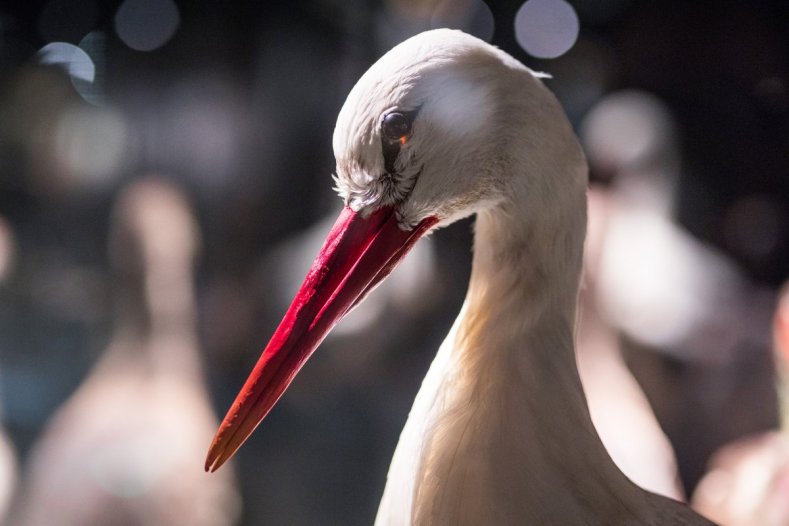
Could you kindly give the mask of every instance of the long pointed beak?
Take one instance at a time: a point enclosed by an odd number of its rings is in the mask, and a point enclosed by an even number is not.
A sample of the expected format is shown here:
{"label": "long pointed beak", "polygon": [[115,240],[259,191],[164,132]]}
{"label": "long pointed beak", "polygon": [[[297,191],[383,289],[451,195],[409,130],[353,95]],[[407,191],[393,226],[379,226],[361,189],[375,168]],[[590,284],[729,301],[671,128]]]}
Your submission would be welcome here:
{"label": "long pointed beak", "polygon": [[337,219],[292,303],[220,426],[207,455],[205,470],[214,472],[231,457],[261,422],[284,392],[300,369],[329,332],[343,316],[359,303],[380,281],[386,277],[413,246],[438,220],[434,217],[426,218],[412,231],[404,231],[399,228],[393,209],[389,207],[379,209],[366,218],[346,207]]}

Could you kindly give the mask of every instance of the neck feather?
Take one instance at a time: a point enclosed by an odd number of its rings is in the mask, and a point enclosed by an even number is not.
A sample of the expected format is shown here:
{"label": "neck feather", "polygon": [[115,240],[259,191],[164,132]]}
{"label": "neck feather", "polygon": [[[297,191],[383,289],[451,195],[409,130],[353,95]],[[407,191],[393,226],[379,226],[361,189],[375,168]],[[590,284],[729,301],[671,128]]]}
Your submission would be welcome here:
{"label": "neck feather", "polygon": [[594,478],[604,472],[615,482],[622,478],[607,454],[593,427],[577,369],[574,344],[577,297],[581,270],[586,207],[585,194],[582,189],[562,216],[525,217],[509,213],[507,204],[479,214],[477,219],[473,268],[465,307],[452,350],[451,362],[476,384],[476,395],[468,401],[492,399],[507,413],[499,433],[513,435],[512,451],[499,457],[505,463],[522,462],[520,469],[542,477],[567,486],[569,476],[574,484],[591,485],[583,490],[595,493],[600,480],[582,481],[582,474],[589,474]]}
{"label": "neck feather", "polygon": [[640,497],[638,491],[615,467],[594,430],[579,378],[574,351],[574,324],[585,227],[585,189],[581,187],[564,216],[525,217],[511,212],[507,202],[478,214],[472,275],[464,309],[437,356],[417,398],[396,453],[382,506],[394,506],[396,484],[414,489],[403,499],[415,525],[456,518],[458,523],[484,523],[492,519],[491,508],[505,521],[518,516],[528,523],[559,523],[571,516],[618,516]]}

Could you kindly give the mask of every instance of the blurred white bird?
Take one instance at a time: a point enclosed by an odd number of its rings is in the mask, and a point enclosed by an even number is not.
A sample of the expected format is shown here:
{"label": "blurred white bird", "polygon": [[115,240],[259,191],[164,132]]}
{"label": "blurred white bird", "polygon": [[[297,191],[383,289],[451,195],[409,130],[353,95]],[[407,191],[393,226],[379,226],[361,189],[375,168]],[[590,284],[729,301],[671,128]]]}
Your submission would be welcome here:
{"label": "blurred white bird", "polygon": [[[594,280],[587,292],[594,294],[592,308],[603,324],[615,331],[615,340],[627,356],[627,364],[644,383],[651,401],[679,448],[686,482],[693,483],[703,472],[707,456],[727,438],[762,427],[771,414],[770,393],[757,378],[767,379],[768,343],[773,294],[750,282],[725,254],[695,238],[675,220],[678,180],[682,170],[679,129],[667,105],[649,92],[626,90],[607,95],[590,110],[579,128],[592,170],[611,180],[604,188],[595,184],[590,191],[590,227],[586,255],[587,279]],[[645,407],[641,414],[653,423],[627,426],[627,433],[611,432],[604,426],[623,426],[628,412],[594,403],[598,393],[588,391],[593,418],[607,446],[620,452],[612,455],[626,473],[659,492],[675,478],[676,467],[670,445]],[[585,347],[581,338],[578,352],[583,379],[585,371]],[[615,389],[614,382],[599,381],[601,393]],[[721,410],[737,414],[736,418],[719,419]],[[649,435],[649,440],[632,440],[629,433]],[[637,395],[620,399],[620,405],[637,399]]]}
{"label": "blurred white bird", "polygon": [[[651,238],[632,240],[627,244],[611,246],[610,238],[628,218],[622,218],[620,203],[661,214],[669,196],[663,198],[677,173],[677,154],[672,121],[667,111],[657,99],[643,92],[628,91],[608,95],[590,111],[581,124],[581,137],[592,167],[614,180],[609,186],[592,185],[588,191],[589,217],[581,295],[577,349],[579,369],[594,424],[607,450],[620,469],[632,480],[646,489],[680,500],[685,498],[673,449],[655,416],[645,394],[625,363],[619,330],[620,319],[606,317],[605,301],[611,294],[611,285],[627,299],[633,285],[608,278],[612,261],[627,267],[639,256],[641,250],[632,248],[639,243],[648,245],[656,240]],[[656,281],[654,288],[660,290],[668,284],[656,282],[663,276],[643,274],[635,285],[642,286],[641,281]],[[636,192],[618,192],[619,187],[638,188]],[[632,180],[644,181],[639,188]]]}
{"label": "blurred white bird", "polygon": [[756,341],[765,341],[761,333],[769,321],[769,313],[765,316],[766,324],[753,323],[747,311],[755,309],[756,297],[760,295],[726,256],[692,236],[674,220],[678,176],[681,170],[680,155],[674,121],[664,104],[649,93],[628,90],[608,95],[589,112],[581,126],[581,133],[591,164],[612,178],[605,205],[606,213],[604,234],[600,236],[596,269],[599,308],[605,319],[637,342],[664,351],[696,353],[686,359],[717,353],[715,360],[722,360],[733,345],[746,338]]}
{"label": "blurred white bird", "polygon": [[589,191],[589,226],[585,254],[585,270],[582,283],[578,324],[577,347],[578,367],[594,425],[608,452],[622,472],[640,486],[656,493],[679,500],[685,500],[685,493],[680,480],[677,463],[672,446],[656,418],[646,396],[624,361],[618,331],[602,318],[598,305],[597,268],[609,210],[607,193],[593,187]]}
{"label": "blurred white bird", "polygon": [[366,72],[352,90],[339,115],[334,137],[338,189],[346,204],[292,304],[222,424],[209,451],[205,467],[213,472],[229,458],[262,420],[330,329],[388,274],[415,242],[429,231],[477,213],[472,275],[464,307],[424,380],[397,447],[377,518],[377,524],[557,524],[566,525],[656,524],[709,525],[685,505],[638,488],[616,468],[593,428],[575,363],[574,340],[576,309],[586,221],[587,169],[583,153],[557,100],[532,72],[510,56],[480,40],[455,30],[434,30],[417,35],[392,49]]}
{"label": "blurred white bird", "polygon": [[154,525],[225,526],[235,522],[239,514],[239,498],[232,470],[212,481],[192,461],[210,437],[216,421],[204,385],[196,335],[192,268],[199,241],[198,228],[184,196],[177,189],[161,181],[150,179],[135,183],[123,192],[115,209],[110,239],[117,307],[114,332],[108,348],[87,379],[47,424],[44,435],[33,448],[23,492],[12,519],[18,526]]}
{"label": "blurred white bird", "polygon": [[16,451],[10,439],[4,430],[0,429],[0,523],[4,523],[4,519],[8,513],[16,488],[18,481],[18,467]]}
{"label": "blurred white bird", "polygon": [[[18,480],[18,468],[16,451],[10,438],[2,427],[0,427],[0,524],[2,524],[11,504]],[[11,227],[4,217],[0,216],[0,287],[10,274],[15,258],[15,239]]]}

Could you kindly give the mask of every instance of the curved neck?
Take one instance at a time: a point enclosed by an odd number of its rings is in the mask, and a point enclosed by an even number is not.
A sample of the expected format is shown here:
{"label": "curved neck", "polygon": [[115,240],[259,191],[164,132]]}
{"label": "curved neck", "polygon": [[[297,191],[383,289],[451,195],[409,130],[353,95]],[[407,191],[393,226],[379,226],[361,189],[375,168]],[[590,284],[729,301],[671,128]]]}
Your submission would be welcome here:
{"label": "curved neck", "polygon": [[504,203],[478,214],[471,280],[464,307],[453,331],[434,362],[411,417],[425,421],[422,428],[430,430],[426,438],[414,440],[422,452],[414,495],[414,517],[427,523],[438,517],[470,518],[484,522],[489,505],[516,507],[506,512],[527,522],[560,524],[569,517],[593,516],[602,521],[638,507],[641,494],[614,465],[593,427],[577,369],[574,350],[576,303],[581,269],[586,207],[585,187],[563,197],[572,201],[559,214],[542,212],[541,217],[511,211],[524,209]]}
{"label": "curved neck", "polygon": [[477,218],[473,265],[465,307],[453,347],[453,357],[471,377],[479,376],[480,369],[492,367],[507,369],[506,382],[496,382],[491,388],[511,391],[512,395],[526,402],[515,414],[531,420],[529,427],[542,434],[551,431],[545,428],[561,413],[562,426],[571,420],[574,429],[593,430],[576,365],[574,341],[577,297],[582,261],[582,247],[585,230],[585,196],[582,196],[574,217],[566,218],[572,222],[557,229],[554,217],[552,232],[543,231],[541,222],[496,209],[480,213]]}
{"label": "curved neck", "polygon": [[[566,217],[527,217],[508,213],[507,206],[481,213],[477,217],[473,265],[468,294],[452,348],[448,370],[461,371],[468,382],[459,399],[473,407],[478,404],[483,425],[494,427],[495,447],[487,459],[491,472],[515,485],[520,481],[522,496],[543,508],[536,520],[566,517],[568,507],[575,508],[579,515],[617,513],[630,502],[634,509],[640,497],[637,489],[620,472],[608,455],[593,426],[577,368],[574,345],[577,296],[582,265],[582,251],[586,219],[585,191],[580,191]],[[558,492],[587,497],[587,502],[551,497]],[[528,480],[519,479],[519,472],[528,473]],[[502,414],[489,418],[496,410]]]}
{"label": "curved neck", "polygon": [[182,264],[166,265],[147,264],[143,272],[116,276],[116,324],[114,330],[114,341],[122,344],[113,346],[114,353],[110,353],[109,362],[114,364],[116,360],[135,363],[150,373],[190,379],[202,378],[202,368],[197,350],[195,301],[190,262],[186,261]]}

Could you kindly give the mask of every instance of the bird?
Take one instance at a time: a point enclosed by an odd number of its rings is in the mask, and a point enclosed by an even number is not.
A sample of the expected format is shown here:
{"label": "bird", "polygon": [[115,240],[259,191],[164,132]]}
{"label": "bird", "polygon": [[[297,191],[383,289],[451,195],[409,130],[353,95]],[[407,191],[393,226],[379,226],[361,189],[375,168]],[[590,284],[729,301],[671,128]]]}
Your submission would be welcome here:
{"label": "bird", "polygon": [[205,469],[215,471],[227,461],[260,423],[334,324],[364,299],[421,237],[462,218],[476,214],[471,274],[464,304],[424,378],[395,450],[376,518],[377,525],[434,524],[646,524],[711,525],[684,504],[644,490],[625,477],[609,457],[593,426],[578,373],[574,348],[576,312],[586,221],[587,167],[582,149],[557,99],[542,82],[543,74],[532,71],[504,51],[457,30],[437,29],[414,35],[387,52],[360,77],[340,110],[332,141],[336,162],[335,185],[345,205],[287,312],[221,424],[207,454]]}
{"label": "bird", "polygon": [[[608,93],[589,110],[578,127],[592,174],[603,175],[609,184],[589,186],[589,225],[585,263],[593,272],[586,272],[583,293],[594,292],[594,308],[603,323],[615,330],[627,365],[649,395],[649,402],[677,448],[683,482],[692,490],[706,470],[708,456],[733,438],[770,426],[774,412],[769,345],[774,292],[750,279],[727,253],[690,233],[675,217],[682,194],[679,185],[683,168],[680,125],[667,105],[652,93],[629,89]],[[613,435],[598,425],[605,444],[640,455],[650,454],[649,442],[629,440],[626,432]],[[655,460],[662,459],[664,482],[672,473],[670,443],[656,430],[652,437],[664,443],[651,451]],[[646,462],[630,463],[623,470],[630,475],[647,468]],[[608,403],[604,410],[619,418],[627,412]],[[646,423],[630,426],[629,433],[645,433],[650,426]],[[597,417],[594,391],[587,390],[593,419]],[[584,346],[579,344],[579,361],[584,381]],[[726,221],[726,232],[732,230],[732,221]],[[733,417],[720,419],[722,410]],[[692,405],[693,411],[677,410]]]}
{"label": "bird", "polygon": [[[11,505],[18,481],[18,466],[17,453],[13,442],[2,425],[0,425],[0,524],[4,523],[4,519]],[[3,289],[14,265],[16,247],[14,231],[4,216],[0,216],[0,292]]]}
{"label": "bird", "polygon": [[4,523],[4,519],[7,515],[12,503],[15,492],[18,482],[18,464],[16,450],[10,438],[4,429],[0,428],[0,523]]}
{"label": "bird", "polygon": [[773,323],[773,347],[777,379],[776,383],[780,409],[780,422],[778,428],[744,437],[724,446],[712,456],[708,472],[700,481],[693,495],[692,504],[696,510],[725,526],[780,526],[789,523],[789,283],[786,283],[779,295]]}
{"label": "bird", "polygon": [[608,452],[620,470],[641,487],[677,500],[686,500],[672,446],[653,412],[647,397],[630,371],[622,353],[622,345],[615,328],[604,321],[597,305],[597,297],[595,256],[599,256],[605,229],[605,222],[609,208],[605,193],[591,186],[588,193],[588,229],[577,328],[576,350],[579,372],[595,428]]}
{"label": "bird", "polygon": [[185,194],[160,176],[145,176],[123,189],[114,208],[109,238],[115,313],[113,332],[108,347],[84,382],[48,422],[42,436],[32,448],[19,499],[12,511],[11,524],[26,526],[57,524],[64,526],[94,524],[231,526],[240,514],[240,499],[232,470],[213,481],[190,461],[210,438],[217,423],[205,385],[197,342],[192,267],[199,247],[198,228]]}
{"label": "bird", "polygon": [[[645,92],[627,90],[607,94],[589,110],[579,124],[579,134],[592,174],[605,174],[609,184],[597,184],[593,176],[587,195],[588,220],[581,291],[579,303],[578,337],[576,347],[580,374],[595,427],[617,466],[630,478],[642,487],[678,500],[686,500],[673,449],[637,380],[631,373],[624,354],[629,347],[620,334],[616,317],[607,317],[602,299],[613,293],[599,284],[601,276],[608,277],[611,265],[623,261],[630,262],[645,251],[634,247],[635,241],[615,245],[631,251],[627,253],[620,249],[611,254],[611,232],[617,233],[620,222],[628,223],[629,216],[623,217],[622,208],[648,209],[661,212],[669,208],[672,183],[676,175],[677,148],[673,139],[675,126],[668,110],[655,96]],[[656,288],[663,287],[665,280],[655,279],[646,271],[634,282],[655,281]],[[610,287],[623,287],[623,283],[615,279],[604,282]],[[649,245],[651,237],[642,243]]]}

